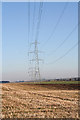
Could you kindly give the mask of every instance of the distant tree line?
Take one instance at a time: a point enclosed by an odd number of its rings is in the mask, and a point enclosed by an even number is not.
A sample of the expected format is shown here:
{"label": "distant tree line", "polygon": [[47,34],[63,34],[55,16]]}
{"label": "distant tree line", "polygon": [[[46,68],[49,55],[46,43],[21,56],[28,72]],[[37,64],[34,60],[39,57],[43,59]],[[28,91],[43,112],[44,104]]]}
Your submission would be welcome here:
{"label": "distant tree line", "polygon": [[58,81],[80,81],[80,78],[65,78],[63,79],[55,79]]}
{"label": "distant tree line", "polygon": [[80,78],[78,77],[74,78],[66,78],[54,79],[50,79],[45,81],[53,81],[51,80],[58,81],[80,81]]}
{"label": "distant tree line", "polygon": [[10,83],[10,81],[0,81],[0,83]]}

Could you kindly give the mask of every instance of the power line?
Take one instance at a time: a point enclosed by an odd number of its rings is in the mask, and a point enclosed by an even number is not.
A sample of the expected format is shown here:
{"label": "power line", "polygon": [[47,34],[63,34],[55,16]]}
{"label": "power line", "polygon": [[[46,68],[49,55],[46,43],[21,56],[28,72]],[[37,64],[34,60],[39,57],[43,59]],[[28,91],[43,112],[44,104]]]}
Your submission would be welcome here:
{"label": "power line", "polygon": [[37,30],[35,40],[38,40],[39,32],[41,19],[42,14],[43,2],[40,2],[39,10],[38,19],[37,26]]}
{"label": "power line", "polygon": [[51,63],[46,63],[49,64],[53,64],[65,57],[68,53],[72,51],[76,46],[80,44],[80,41],[78,42],[71,48],[63,55],[57,59],[55,61]]}
{"label": "power line", "polygon": [[60,15],[58,20],[57,21],[57,22],[54,27],[48,39],[44,42],[43,46],[45,46],[47,42],[51,39],[55,32],[58,26],[63,15],[68,5],[68,2],[66,2],[64,7]]}
{"label": "power line", "polygon": [[[30,2],[28,2],[28,59],[29,61],[29,53],[30,45],[29,47],[30,37]],[[28,68],[29,68],[29,64],[30,65],[28,61]],[[28,70],[28,74],[29,76],[29,72]]]}
{"label": "power line", "polygon": [[33,39],[34,30],[35,18],[35,12],[36,6],[34,1],[34,5],[33,14],[33,19],[32,30],[32,41]]}
{"label": "power line", "polygon": [[[55,50],[50,53],[54,53],[54,52],[58,51],[58,50],[62,45],[63,47],[63,44],[68,40],[66,39],[70,39],[69,38],[73,33],[76,29],[80,23],[76,25],[73,29],[62,42]],[[53,55],[51,54],[50,54],[48,55]]]}
{"label": "power line", "polygon": [[29,46],[29,41],[30,29],[30,2],[28,2],[28,44]]}

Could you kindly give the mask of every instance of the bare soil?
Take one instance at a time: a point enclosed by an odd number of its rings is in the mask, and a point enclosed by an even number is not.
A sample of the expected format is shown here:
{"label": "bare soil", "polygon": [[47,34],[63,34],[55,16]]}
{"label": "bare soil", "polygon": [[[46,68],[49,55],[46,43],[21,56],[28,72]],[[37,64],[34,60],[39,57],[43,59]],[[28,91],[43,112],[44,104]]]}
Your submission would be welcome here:
{"label": "bare soil", "polygon": [[[53,85],[45,84],[47,85],[31,84],[27,85],[26,83],[9,83],[7,84],[2,84],[2,118],[79,118],[78,112],[79,110],[78,104],[79,100],[79,90],[77,88],[73,87],[71,87],[75,89],[68,89],[70,88],[69,85],[65,87],[64,86],[64,85],[61,86],[57,85]],[[65,89],[60,89],[63,88]]]}

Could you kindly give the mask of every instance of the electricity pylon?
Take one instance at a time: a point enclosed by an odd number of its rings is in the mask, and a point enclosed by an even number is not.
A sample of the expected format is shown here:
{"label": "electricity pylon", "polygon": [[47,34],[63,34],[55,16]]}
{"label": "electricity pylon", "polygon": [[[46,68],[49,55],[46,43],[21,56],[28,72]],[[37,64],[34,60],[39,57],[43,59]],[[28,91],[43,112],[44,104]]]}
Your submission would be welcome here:
{"label": "electricity pylon", "polygon": [[40,72],[39,65],[39,61],[42,61],[42,59],[39,59],[39,58],[38,54],[39,56],[38,45],[39,43],[38,43],[36,39],[34,43],[31,44],[34,44],[34,51],[28,53],[33,53],[34,55],[34,59],[29,60],[34,62],[34,68],[32,72],[33,72],[33,79],[36,81],[41,80]]}
{"label": "electricity pylon", "polygon": [[[38,48],[38,43],[39,45],[38,40],[40,27],[41,18],[43,5],[43,2],[40,2],[39,11],[37,23],[36,34],[35,38],[35,42],[31,44],[34,44],[34,51],[33,52],[29,52],[29,53],[33,53],[34,54],[34,58],[30,60],[30,62],[33,61],[34,63],[34,69],[32,71],[33,77],[34,75],[33,79],[35,80],[39,80],[39,82],[41,78],[40,73],[39,65],[39,61],[41,61],[41,59],[39,59],[38,54],[39,53]],[[29,8],[29,13],[30,11],[30,6]],[[30,22],[30,18],[28,21]],[[30,16],[29,15],[29,17],[30,17]],[[29,31],[30,31],[30,30],[29,29]],[[32,66],[31,65],[31,67],[32,67]],[[32,76],[31,75],[31,77],[32,77]]]}

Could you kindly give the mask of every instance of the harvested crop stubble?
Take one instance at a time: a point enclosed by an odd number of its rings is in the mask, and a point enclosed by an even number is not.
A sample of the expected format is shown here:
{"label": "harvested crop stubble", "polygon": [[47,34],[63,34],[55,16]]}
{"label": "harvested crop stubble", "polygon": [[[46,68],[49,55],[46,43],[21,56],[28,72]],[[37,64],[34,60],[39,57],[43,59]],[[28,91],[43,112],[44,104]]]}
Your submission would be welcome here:
{"label": "harvested crop stubble", "polygon": [[50,90],[48,86],[44,87],[43,85],[30,85],[19,83],[9,83],[7,84],[3,84],[2,89],[2,117],[5,118],[78,118],[78,92],[80,91],[76,90],[58,90],[56,87],[55,91],[53,86]]}

